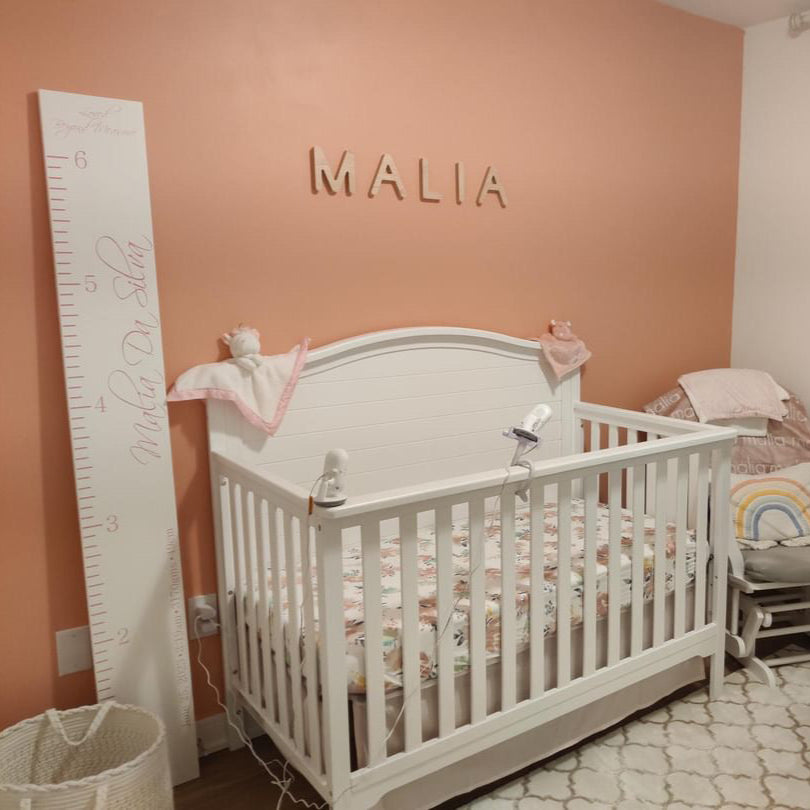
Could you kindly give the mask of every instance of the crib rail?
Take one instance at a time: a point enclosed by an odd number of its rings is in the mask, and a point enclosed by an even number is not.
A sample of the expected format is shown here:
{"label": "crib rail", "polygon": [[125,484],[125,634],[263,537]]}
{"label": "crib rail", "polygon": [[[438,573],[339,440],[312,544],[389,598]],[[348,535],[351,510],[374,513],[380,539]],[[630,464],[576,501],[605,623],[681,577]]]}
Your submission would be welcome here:
{"label": "crib rail", "polygon": [[[212,469],[218,489],[217,522],[221,529],[220,596],[228,641],[225,655],[231,690],[259,718],[285,756],[337,807],[367,807],[384,792],[525,729],[529,729],[693,655],[711,656],[714,689],[721,684],[728,499],[729,450],[734,431],[579,403],[573,410],[580,426],[580,454],[513,468],[354,498],[338,508],[309,511],[306,492],[261,475],[219,453],[212,453]],[[344,592],[343,547],[356,542],[362,567],[363,695],[353,695],[355,738],[362,740],[352,768]],[[401,683],[393,688],[383,644],[392,616],[384,614],[381,574],[394,548],[399,566]],[[425,609],[434,602],[432,678],[424,678]],[[426,596],[424,555],[435,557],[435,584]],[[487,559],[487,538],[499,527],[498,556]],[[556,554],[556,583],[546,581],[554,562],[545,555]],[[714,589],[708,575],[709,553],[714,554]],[[422,710],[424,701],[435,709],[435,724]],[[487,595],[496,581],[500,599]],[[436,528],[426,541],[425,524]]]}

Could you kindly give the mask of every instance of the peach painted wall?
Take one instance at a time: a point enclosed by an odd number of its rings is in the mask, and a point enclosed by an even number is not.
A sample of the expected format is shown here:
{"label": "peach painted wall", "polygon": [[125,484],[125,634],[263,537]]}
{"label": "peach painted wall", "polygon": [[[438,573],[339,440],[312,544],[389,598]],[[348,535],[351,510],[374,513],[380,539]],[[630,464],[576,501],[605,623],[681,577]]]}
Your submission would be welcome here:
{"label": "peach painted wall", "polygon": [[[584,379],[585,398],[636,408],[690,368],[728,364],[736,211],[742,32],[663,7],[651,0],[427,0],[300,3],[262,0],[145,0],[127,3],[104,0],[0,0],[0,227],[4,309],[0,569],[0,727],[52,705],[65,706],[94,699],[89,673],[57,678],[53,632],[86,622],[35,99],[39,87],[144,101],[168,376],[218,355],[217,335],[241,320],[259,327],[267,353],[285,350],[306,334],[316,345],[355,333],[404,325],[455,324],[533,336],[553,317],[570,317],[595,352]],[[202,405],[173,405],[171,423],[186,590],[191,595],[216,589]],[[311,194],[307,149],[323,145],[333,162],[347,146],[357,154],[360,190],[352,199]],[[509,196],[509,208],[452,203],[452,163],[466,162],[471,196],[489,162],[498,166]],[[395,155],[410,196],[399,202],[387,187],[372,201],[365,192],[383,149]],[[439,205],[417,201],[417,159],[430,159],[433,184],[447,196]],[[213,713],[212,699],[197,682],[198,715]],[[209,661],[219,655],[215,638],[205,645]]]}

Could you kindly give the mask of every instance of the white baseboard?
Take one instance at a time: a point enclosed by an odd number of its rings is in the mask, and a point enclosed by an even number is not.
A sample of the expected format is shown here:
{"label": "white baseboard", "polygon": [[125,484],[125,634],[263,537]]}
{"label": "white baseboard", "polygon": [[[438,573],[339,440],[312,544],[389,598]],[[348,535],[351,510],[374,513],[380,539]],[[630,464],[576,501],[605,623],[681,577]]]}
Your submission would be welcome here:
{"label": "white baseboard", "polygon": [[228,748],[228,742],[226,730],[227,726],[225,713],[221,713],[198,720],[196,724],[199,757],[203,757],[221,750]]}
{"label": "white baseboard", "polygon": [[[196,726],[199,756],[202,757],[229,748],[226,716],[223,712],[197,721]],[[265,733],[250,715],[246,713],[246,729],[251,740]]]}

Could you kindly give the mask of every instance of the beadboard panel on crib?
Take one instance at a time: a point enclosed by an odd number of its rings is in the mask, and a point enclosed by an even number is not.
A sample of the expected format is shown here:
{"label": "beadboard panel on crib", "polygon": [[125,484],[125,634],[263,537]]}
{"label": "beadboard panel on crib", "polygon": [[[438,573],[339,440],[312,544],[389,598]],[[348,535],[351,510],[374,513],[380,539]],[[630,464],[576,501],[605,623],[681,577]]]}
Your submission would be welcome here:
{"label": "beadboard panel on crib", "polygon": [[211,450],[222,449],[308,490],[322,470],[323,457],[330,449],[343,448],[349,452],[348,492],[358,494],[505,466],[511,457],[514,445],[502,435],[503,430],[518,423],[538,403],[550,404],[554,415],[543,430],[543,444],[536,456],[548,458],[574,452],[572,405],[580,397],[578,372],[558,383],[540,353],[538,343],[475,330],[436,327],[394,330],[341,341],[310,352],[285,416],[275,437],[268,437],[245,422],[231,403],[208,402]]}

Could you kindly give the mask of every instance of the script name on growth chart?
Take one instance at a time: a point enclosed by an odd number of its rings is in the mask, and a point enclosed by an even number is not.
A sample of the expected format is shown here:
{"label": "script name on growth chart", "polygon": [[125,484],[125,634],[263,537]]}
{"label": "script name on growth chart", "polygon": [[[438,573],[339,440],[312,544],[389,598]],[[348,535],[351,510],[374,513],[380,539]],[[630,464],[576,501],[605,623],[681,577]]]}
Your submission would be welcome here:
{"label": "script name on growth chart", "polygon": [[[120,357],[125,367],[111,370],[107,382],[109,393],[131,411],[133,441],[129,448],[130,456],[141,465],[147,465],[153,459],[161,459],[160,446],[154,435],[163,432],[166,419],[164,396],[165,384],[163,374],[154,364],[157,334],[160,324],[157,314],[149,310],[150,302],[146,265],[151,258],[153,247],[151,240],[145,236],[130,240],[124,246],[110,236],[104,235],[97,240],[95,247],[96,256],[112,274],[112,286],[116,297],[123,305],[132,304],[141,311],[138,317],[133,317],[120,339]],[[95,406],[103,412],[107,409],[102,396]]]}
{"label": "script name on growth chart", "polygon": [[[323,149],[319,146],[313,146],[310,151],[312,190],[317,194],[325,189],[331,194],[337,194],[341,188],[348,197],[356,191],[356,166],[354,153],[349,150],[344,151],[337,169],[334,173]],[[407,191],[391,154],[382,153],[367,194],[372,198],[376,197],[384,184],[388,184],[400,200],[407,196]],[[503,209],[507,206],[506,192],[495,167],[490,164],[485,171],[475,202],[480,206],[491,196],[496,197]],[[428,159],[419,158],[419,199],[425,202],[442,202],[443,194],[430,186]],[[466,174],[463,162],[455,162],[455,201],[459,204],[464,202],[466,195]]]}

